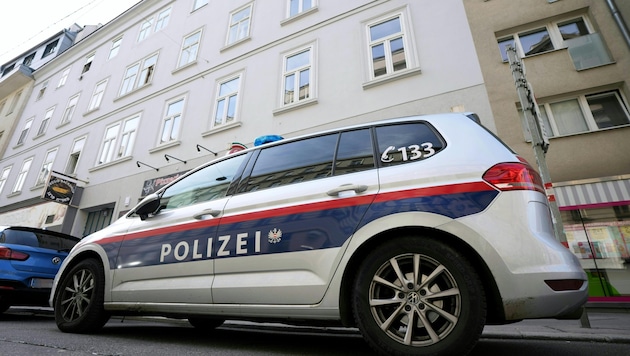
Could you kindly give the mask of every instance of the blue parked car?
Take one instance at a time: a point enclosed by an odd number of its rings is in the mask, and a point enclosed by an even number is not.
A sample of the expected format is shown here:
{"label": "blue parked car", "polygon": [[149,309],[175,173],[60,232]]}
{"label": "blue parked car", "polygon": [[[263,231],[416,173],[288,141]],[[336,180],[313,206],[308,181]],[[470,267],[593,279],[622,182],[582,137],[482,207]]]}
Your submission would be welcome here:
{"label": "blue parked car", "polygon": [[30,306],[48,306],[48,300],[53,280],[61,265],[71,249],[80,239],[69,235],[52,231],[26,227],[0,226],[0,313],[5,312],[11,305]]}

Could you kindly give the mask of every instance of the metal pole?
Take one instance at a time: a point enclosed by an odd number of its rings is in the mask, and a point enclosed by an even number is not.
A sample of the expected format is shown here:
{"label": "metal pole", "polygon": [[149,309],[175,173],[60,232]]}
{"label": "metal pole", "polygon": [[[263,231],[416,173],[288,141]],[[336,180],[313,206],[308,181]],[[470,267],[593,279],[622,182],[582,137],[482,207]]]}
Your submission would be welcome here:
{"label": "metal pole", "polygon": [[524,65],[518,56],[514,47],[511,46],[507,48],[507,54],[521,105],[532,139],[532,145],[540,174],[545,186],[554,227],[555,236],[558,241],[566,244],[566,238],[564,231],[559,209],[553,193],[552,183],[546,162],[545,155],[549,146],[541,119],[531,85],[527,81],[525,75],[525,69]]}

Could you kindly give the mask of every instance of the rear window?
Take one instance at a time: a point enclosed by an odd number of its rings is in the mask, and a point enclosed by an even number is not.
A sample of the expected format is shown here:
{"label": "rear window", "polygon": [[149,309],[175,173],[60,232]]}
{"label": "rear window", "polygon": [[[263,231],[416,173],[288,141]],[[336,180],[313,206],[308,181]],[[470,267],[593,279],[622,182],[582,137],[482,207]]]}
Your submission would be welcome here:
{"label": "rear window", "polygon": [[14,244],[19,245],[43,248],[55,250],[70,250],[78,241],[76,240],[59,236],[36,232],[6,229],[0,235],[0,243]]}
{"label": "rear window", "polygon": [[441,151],[445,146],[443,139],[437,133],[433,128],[426,123],[420,122],[405,123],[376,127],[376,133],[380,166],[386,167],[428,159]]}

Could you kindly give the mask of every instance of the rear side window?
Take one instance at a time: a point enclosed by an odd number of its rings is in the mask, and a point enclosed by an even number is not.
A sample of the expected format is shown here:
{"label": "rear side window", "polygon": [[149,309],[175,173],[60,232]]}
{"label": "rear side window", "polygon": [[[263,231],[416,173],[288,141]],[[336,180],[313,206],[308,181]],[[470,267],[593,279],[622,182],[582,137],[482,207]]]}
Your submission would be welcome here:
{"label": "rear side window", "polygon": [[444,143],[440,136],[436,133],[432,127],[425,123],[419,122],[381,126],[376,128],[376,137],[377,141],[380,166],[385,167],[414,162],[430,158],[440,152],[445,147]]}
{"label": "rear side window", "polygon": [[251,175],[244,190],[253,191],[290,184],[330,177],[333,171],[332,167],[335,150],[337,143],[338,134],[329,134],[331,135],[320,136],[262,149],[253,168]]}
{"label": "rear side window", "polygon": [[363,129],[359,130],[351,131],[341,133],[335,161],[334,175],[336,176],[368,170],[374,168],[375,163],[370,129]]}

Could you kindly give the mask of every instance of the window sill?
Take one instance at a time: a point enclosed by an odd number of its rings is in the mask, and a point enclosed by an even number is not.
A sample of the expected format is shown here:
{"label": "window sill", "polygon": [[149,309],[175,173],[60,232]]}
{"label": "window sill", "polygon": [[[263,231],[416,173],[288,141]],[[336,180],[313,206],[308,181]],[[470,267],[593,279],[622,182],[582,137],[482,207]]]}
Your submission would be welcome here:
{"label": "window sill", "polygon": [[220,132],[228,130],[234,128],[239,127],[243,124],[239,121],[235,121],[235,122],[228,124],[217,126],[214,127],[207,131],[202,133],[202,137],[210,136],[211,135]]}
{"label": "window sill", "polygon": [[317,104],[319,99],[315,98],[310,98],[312,99],[308,99],[304,100],[276,109],[272,112],[274,116],[280,115],[285,113],[305,107]]}
{"label": "window sill", "polygon": [[91,173],[108,167],[110,167],[116,165],[120,163],[132,160],[132,156],[127,156],[116,160],[101,164],[91,168],[87,171]]}
{"label": "window sill", "polygon": [[151,86],[151,82],[149,82],[139,87],[135,88],[128,92],[121,95],[120,95],[112,100],[115,102],[133,94],[147,87]]}
{"label": "window sill", "polygon": [[46,183],[38,183],[38,184],[30,188],[30,191],[34,191],[39,190],[42,188],[44,188],[45,184]]}
{"label": "window sill", "polygon": [[82,116],[85,117],[99,110],[100,106],[95,108],[94,108],[83,113]]}
{"label": "window sill", "polygon": [[188,68],[191,67],[195,66],[198,62],[196,58],[194,61],[190,62],[179,67],[178,67],[171,72],[171,74],[175,74]]}
{"label": "window sill", "polygon": [[68,121],[61,123],[54,128],[59,129],[69,124],[70,124],[71,121]]}
{"label": "window sill", "polygon": [[421,68],[411,68],[388,75],[383,76],[366,82],[362,85],[364,90],[397,80],[421,74]]}
{"label": "window sill", "polygon": [[303,11],[300,13],[296,14],[281,21],[279,25],[284,26],[300,19],[318,11],[318,7],[314,6],[307,10]]}
{"label": "window sill", "polygon": [[248,37],[245,37],[232,43],[226,45],[220,49],[219,50],[220,53],[238,45],[249,41],[251,40],[251,36],[246,36]]}
{"label": "window sill", "polygon": [[166,143],[160,145],[153,148],[149,149],[149,153],[153,154],[154,153],[161,151],[165,149],[173,147],[178,146],[181,144],[181,141],[177,140],[173,141],[170,141]]}

